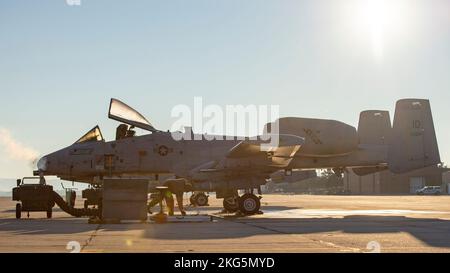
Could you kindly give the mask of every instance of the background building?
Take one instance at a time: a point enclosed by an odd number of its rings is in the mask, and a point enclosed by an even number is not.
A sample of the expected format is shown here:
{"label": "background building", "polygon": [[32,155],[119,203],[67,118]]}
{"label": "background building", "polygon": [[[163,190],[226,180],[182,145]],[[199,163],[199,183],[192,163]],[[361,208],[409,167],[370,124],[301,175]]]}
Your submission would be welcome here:
{"label": "background building", "polygon": [[448,194],[450,194],[450,171],[446,171],[448,172],[443,173],[442,178],[442,190]]}
{"label": "background building", "polygon": [[442,188],[443,192],[447,192],[447,186],[450,181],[450,173],[448,168],[440,166],[432,166],[402,174],[395,174],[387,170],[363,176],[357,176],[354,172],[350,170],[344,174],[344,189],[350,191],[351,194],[415,194],[416,190],[426,186],[446,186]]}

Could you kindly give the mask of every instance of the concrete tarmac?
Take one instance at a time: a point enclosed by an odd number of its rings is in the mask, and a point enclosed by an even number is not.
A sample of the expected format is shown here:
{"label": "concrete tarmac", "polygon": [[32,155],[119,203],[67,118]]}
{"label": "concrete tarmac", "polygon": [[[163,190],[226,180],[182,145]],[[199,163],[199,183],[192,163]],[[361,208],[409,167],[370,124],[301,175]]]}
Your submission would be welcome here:
{"label": "concrete tarmac", "polygon": [[[82,252],[258,252],[266,253],[283,252],[369,252],[373,251],[388,252],[450,252],[450,196],[328,196],[306,195],[265,195],[262,201],[264,214],[247,217],[234,217],[217,213],[222,209],[220,200],[210,198],[210,206],[202,208],[190,208],[188,213],[192,215],[197,213],[217,216],[213,222],[174,223],[162,224],[149,223],[89,224],[86,218],[74,218],[54,207],[54,219],[46,219],[45,212],[33,212],[27,220],[25,212],[20,220],[15,219],[15,203],[9,198],[0,197],[0,252],[69,252],[78,248]],[[81,199],[76,206],[81,207]]]}

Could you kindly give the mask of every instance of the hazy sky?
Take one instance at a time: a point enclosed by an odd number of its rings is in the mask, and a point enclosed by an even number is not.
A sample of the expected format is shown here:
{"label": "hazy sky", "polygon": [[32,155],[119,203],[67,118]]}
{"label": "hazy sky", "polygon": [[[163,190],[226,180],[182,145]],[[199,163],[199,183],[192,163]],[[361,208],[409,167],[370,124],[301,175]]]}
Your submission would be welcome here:
{"label": "hazy sky", "polygon": [[[337,1],[263,0],[141,1],[81,0],[81,6],[68,6],[65,0],[33,1],[0,1],[0,177],[28,176],[32,169],[27,161],[32,153],[45,154],[70,144],[95,125],[100,125],[107,139],[112,139],[117,123],[106,118],[110,97],[117,97],[138,109],[151,120],[155,127],[166,130],[171,127],[170,110],[177,104],[193,105],[194,96],[202,96],[205,104],[278,104],[282,116],[299,116],[337,119],[356,126],[360,111],[368,109],[386,109],[392,112],[397,99],[407,97],[430,98],[442,160],[450,162],[450,128],[447,121],[450,116],[450,0],[413,0]],[[11,145],[26,149],[20,154],[11,154]]]}

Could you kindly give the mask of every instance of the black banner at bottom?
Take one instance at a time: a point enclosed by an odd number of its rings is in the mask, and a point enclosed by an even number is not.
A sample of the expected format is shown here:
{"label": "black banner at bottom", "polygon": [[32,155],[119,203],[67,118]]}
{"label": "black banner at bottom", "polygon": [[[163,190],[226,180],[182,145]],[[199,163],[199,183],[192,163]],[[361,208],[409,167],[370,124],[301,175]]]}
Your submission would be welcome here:
{"label": "black banner at bottom", "polygon": [[[403,271],[412,268],[417,270],[421,267],[429,271],[435,266],[443,265],[450,258],[450,254],[266,254],[224,254],[188,253],[171,253],[167,254],[0,254],[0,259],[5,262],[12,262],[16,258],[20,263],[20,268],[34,270],[36,265],[45,261],[46,267],[57,267],[75,270],[80,273],[84,270],[91,272],[96,269],[106,272],[108,267],[117,272],[129,272],[136,269],[152,272],[274,272],[298,272],[314,270],[331,270],[360,271],[388,270],[396,265],[401,267]],[[72,266],[67,267],[68,263]]]}

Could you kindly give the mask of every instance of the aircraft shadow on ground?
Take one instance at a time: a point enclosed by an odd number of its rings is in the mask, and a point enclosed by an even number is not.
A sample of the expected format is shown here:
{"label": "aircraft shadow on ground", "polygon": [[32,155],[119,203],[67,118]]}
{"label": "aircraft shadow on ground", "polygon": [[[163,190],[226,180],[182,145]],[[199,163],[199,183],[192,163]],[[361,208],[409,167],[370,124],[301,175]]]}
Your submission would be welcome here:
{"label": "aircraft shadow on ground", "polygon": [[[190,206],[185,206],[187,210],[193,212],[200,211],[200,213],[211,212],[217,212],[221,210],[222,208],[215,206],[194,207]],[[270,206],[264,206],[264,210],[273,210],[280,211],[285,210],[300,209],[303,207],[298,207],[278,206],[272,206],[268,205]],[[15,213],[15,209],[8,209],[1,211],[4,213]],[[56,212],[64,212],[58,207],[54,207],[53,210],[54,214]],[[159,206],[152,207],[152,211],[156,213],[159,211]]]}
{"label": "aircraft shadow on ground", "polygon": [[393,216],[353,215],[340,218],[246,218],[233,218],[211,222],[192,223],[144,224],[137,223],[113,224],[105,225],[87,224],[88,218],[59,217],[55,219],[46,219],[38,218],[22,219],[6,218],[0,219],[0,232],[8,232],[12,235],[33,235],[70,234],[88,232],[92,232],[98,229],[101,231],[124,232],[132,230],[143,230],[142,237],[150,239],[177,240],[203,240],[226,239],[237,239],[260,235],[295,234],[308,234],[332,232],[342,232],[348,234],[363,234],[408,233],[430,246],[437,247],[450,247],[450,220],[431,218],[412,218],[404,216]]}
{"label": "aircraft shadow on ground", "polygon": [[[411,218],[403,216],[378,216],[354,215],[341,218],[261,218],[257,219],[247,218],[239,218],[231,220],[224,220],[214,223],[203,223],[195,225],[185,226],[187,224],[175,224],[155,225],[154,228],[148,229],[144,232],[144,237],[172,240],[185,240],[228,239],[248,237],[258,235],[295,234],[311,234],[325,232],[334,232],[339,231],[349,234],[369,234],[398,233],[403,232],[408,233],[430,246],[439,247],[450,247],[450,221],[446,220],[427,218]],[[224,228],[217,228],[213,226],[224,225]]]}
{"label": "aircraft shadow on ground", "polygon": [[46,219],[45,212],[30,212],[30,218],[27,218],[26,213],[22,213],[22,219],[8,218],[0,218],[0,232],[7,232],[12,235],[48,235],[67,234],[71,234],[95,231],[99,225],[92,224],[88,224],[88,218],[76,218],[69,216],[58,217],[57,219]]}

